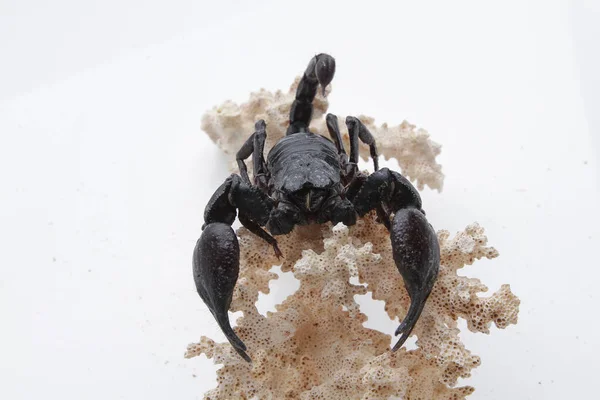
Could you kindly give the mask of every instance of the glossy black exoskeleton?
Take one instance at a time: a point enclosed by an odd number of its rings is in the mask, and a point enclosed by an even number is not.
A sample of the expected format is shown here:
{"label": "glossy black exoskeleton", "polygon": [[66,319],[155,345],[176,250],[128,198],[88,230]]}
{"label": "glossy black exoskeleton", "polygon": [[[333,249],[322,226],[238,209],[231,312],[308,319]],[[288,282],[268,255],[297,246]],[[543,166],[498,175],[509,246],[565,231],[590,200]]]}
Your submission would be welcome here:
{"label": "glossy black exoskeleton", "polygon": [[[312,58],[299,84],[291,109],[287,134],[271,149],[265,161],[263,153],[266,136],[266,124],[262,119],[255,124],[255,130],[236,155],[241,175],[233,174],[216,190],[205,209],[203,232],[195,247],[193,258],[193,271],[197,290],[233,347],[246,361],[250,361],[246,347],[230,326],[228,312],[239,271],[239,244],[231,226],[237,216],[243,226],[272,245],[278,257],[282,256],[273,235],[288,234],[297,225],[332,222],[353,225],[358,218],[375,209],[379,220],[385,225],[390,233],[393,257],[411,299],[411,304],[407,314],[395,333],[401,336],[392,351],[399,349],[412,332],[434,284],[439,269],[440,251],[436,233],[426,219],[418,192],[405,177],[386,168],[379,169],[377,149],[375,139],[363,123],[354,117],[347,117],[346,123],[350,138],[350,156],[344,149],[336,117],[328,113],[326,121],[331,140],[309,131],[313,108],[312,104],[319,85],[325,90],[335,74],[335,60],[327,54],[320,54]],[[358,171],[359,140],[369,146],[375,172],[369,175]],[[254,175],[251,182],[244,160],[252,156]]]}

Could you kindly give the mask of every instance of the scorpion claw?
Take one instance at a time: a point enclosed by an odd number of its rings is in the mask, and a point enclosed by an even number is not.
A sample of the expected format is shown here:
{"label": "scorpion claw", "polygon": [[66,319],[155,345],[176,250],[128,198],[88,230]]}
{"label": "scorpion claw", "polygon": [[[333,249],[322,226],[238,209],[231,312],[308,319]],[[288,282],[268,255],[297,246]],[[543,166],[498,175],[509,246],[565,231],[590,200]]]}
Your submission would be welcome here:
{"label": "scorpion claw", "polygon": [[392,242],[393,256],[397,267],[404,280],[405,286],[411,300],[410,307],[404,319],[395,331],[395,335],[402,335],[391,351],[397,351],[409,337],[423,310],[427,299],[431,292],[439,270],[440,255],[439,246],[436,233],[418,208],[411,207],[401,209],[396,212],[392,223],[390,236]]}
{"label": "scorpion claw", "polygon": [[425,304],[425,300],[418,296],[411,297],[411,304],[408,313],[404,319],[398,327],[395,332],[395,336],[402,334],[395,345],[393,346],[392,351],[395,351],[402,347],[402,346],[408,338],[417,322]]}
{"label": "scorpion claw", "polygon": [[198,293],[211,312],[226,337],[238,354],[245,360],[251,362],[250,358],[246,353],[246,346],[231,327],[229,319],[228,312],[232,299],[234,289],[239,273],[239,246],[237,238],[233,230],[229,225],[217,221],[206,225],[200,238],[197,242],[193,256],[193,274]]}

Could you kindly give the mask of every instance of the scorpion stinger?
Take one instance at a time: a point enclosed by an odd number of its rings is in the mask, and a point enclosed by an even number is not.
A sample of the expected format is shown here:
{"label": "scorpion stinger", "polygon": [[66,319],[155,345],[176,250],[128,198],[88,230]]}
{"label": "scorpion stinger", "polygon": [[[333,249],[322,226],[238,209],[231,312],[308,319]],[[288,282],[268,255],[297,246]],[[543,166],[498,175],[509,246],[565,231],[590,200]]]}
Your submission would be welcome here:
{"label": "scorpion stinger", "polygon": [[[363,217],[371,210],[376,210],[378,220],[389,230],[394,260],[411,299],[409,311],[396,331],[401,337],[392,350],[399,349],[411,333],[431,292],[439,270],[440,252],[436,234],[426,219],[418,192],[405,177],[386,168],[378,169],[378,154],[375,138],[361,121],[354,117],[347,117],[346,122],[351,146],[349,158],[344,148],[336,117],[330,114],[326,121],[332,141],[309,130],[314,100],[319,85],[324,89],[332,81],[335,71],[335,60],[327,54],[320,54],[312,58],[300,81],[290,113],[289,126],[285,136],[272,147],[265,160],[263,150],[267,135],[265,122],[261,120],[256,123],[255,130],[236,155],[241,175],[232,174],[215,192],[205,208],[203,232],[194,251],[193,264],[194,278],[199,295],[208,307],[234,349],[247,361],[251,360],[247,353],[247,349],[230,325],[228,313],[239,272],[240,249],[237,238],[231,226],[237,216],[244,227],[271,245],[278,257],[282,255],[273,236],[290,233],[296,225],[328,223],[354,225],[358,216]],[[359,140],[369,146],[375,171],[370,175],[358,170]],[[244,160],[253,157],[254,183],[250,180]]]}

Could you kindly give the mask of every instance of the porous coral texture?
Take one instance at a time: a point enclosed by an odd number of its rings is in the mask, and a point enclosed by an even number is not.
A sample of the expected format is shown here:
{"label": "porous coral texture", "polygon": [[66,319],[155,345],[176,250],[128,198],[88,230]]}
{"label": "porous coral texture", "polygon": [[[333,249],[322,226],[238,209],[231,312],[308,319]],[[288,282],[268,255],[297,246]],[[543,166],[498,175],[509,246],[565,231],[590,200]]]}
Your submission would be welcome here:
{"label": "porous coral texture", "polygon": [[[241,227],[239,231],[241,254],[241,272],[230,311],[243,311],[243,317],[238,318],[236,331],[248,347],[253,363],[249,365],[236,354],[228,343],[218,344],[206,337],[188,347],[186,357],[193,357],[203,353],[223,366],[218,372],[218,386],[206,394],[206,399],[378,399],[387,399],[392,396],[408,399],[462,399],[474,390],[470,387],[454,387],[458,378],[469,377],[472,369],[480,364],[480,359],[465,348],[458,337],[457,318],[464,317],[472,331],[488,332],[491,321],[501,328],[517,321],[519,301],[506,284],[491,297],[481,297],[477,294],[488,289],[478,280],[457,275],[457,270],[477,259],[497,257],[497,251],[488,245],[482,228],[475,223],[451,238],[446,230],[438,232],[442,253],[440,273],[434,290],[414,331],[418,338],[417,350],[390,352],[391,336],[362,326],[368,317],[360,312],[354,296],[371,292],[374,299],[383,300],[390,318],[402,318],[407,311],[409,299],[392,258],[390,242],[385,228],[375,221],[375,215],[368,215],[353,227],[322,225],[316,235],[307,235],[302,228],[278,239],[286,258],[281,270],[292,271],[300,283],[299,289],[265,317],[259,313],[255,305],[259,292],[268,293],[270,280],[278,276],[269,270],[278,264],[271,247]],[[361,285],[350,284],[350,277],[358,277]]]}
{"label": "porous coral texture", "polygon": [[[272,247],[242,227],[238,231],[241,252],[240,275],[234,292],[231,312],[242,311],[243,316],[237,319],[235,330],[247,346],[252,363],[245,362],[228,343],[217,343],[206,337],[188,346],[185,357],[190,358],[204,354],[222,367],[217,371],[217,387],[205,394],[205,399],[332,399],[463,399],[475,390],[469,386],[457,387],[457,379],[469,377],[473,369],[480,365],[480,359],[465,348],[459,337],[458,318],[464,318],[471,331],[488,333],[492,322],[500,329],[517,322],[519,301],[506,284],[490,297],[479,296],[488,289],[478,280],[458,275],[456,271],[480,258],[497,258],[498,252],[488,245],[483,229],[475,223],[453,236],[443,230],[437,232],[441,248],[441,265],[438,279],[421,317],[413,332],[417,336],[416,349],[391,352],[392,336],[363,326],[368,317],[361,311],[354,297],[371,292],[374,300],[383,300],[389,318],[401,320],[408,310],[409,298],[393,260],[389,234],[372,212],[350,227],[329,224],[298,227],[291,233],[277,238],[285,259],[280,261],[275,257]],[[203,126],[216,142],[233,154],[247,136],[235,136],[240,132],[251,132],[254,119],[264,118],[269,125],[270,145],[283,135],[291,94],[261,92],[252,95],[251,100],[240,107],[230,104],[214,110],[205,116]],[[443,177],[435,158],[440,146],[430,141],[426,133],[405,123],[395,128],[373,128],[371,119],[367,120],[386,156],[398,158],[404,172],[422,184],[440,189]],[[297,290],[264,317],[256,308],[259,293],[269,294],[269,283],[278,276],[270,270],[273,265],[280,265],[283,272],[291,271],[301,284]],[[322,116],[327,104],[323,97],[317,97],[315,118]],[[400,150],[405,144],[409,150]]]}

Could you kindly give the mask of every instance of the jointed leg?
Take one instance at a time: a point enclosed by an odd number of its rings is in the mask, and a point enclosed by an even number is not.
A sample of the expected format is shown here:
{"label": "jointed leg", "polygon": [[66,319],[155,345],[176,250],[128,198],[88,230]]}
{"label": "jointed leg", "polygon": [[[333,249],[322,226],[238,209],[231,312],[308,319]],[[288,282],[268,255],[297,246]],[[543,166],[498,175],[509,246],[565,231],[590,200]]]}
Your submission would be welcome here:
{"label": "jointed leg", "polygon": [[326,117],[326,124],[331,137],[334,143],[339,154],[346,154],[338,124],[338,119],[336,115],[328,113]]}
{"label": "jointed leg", "polygon": [[247,170],[247,167],[244,161],[246,159],[252,155],[254,150],[254,141],[255,133],[253,133],[246,141],[239,150],[236,155],[236,159],[241,176],[243,180],[247,185],[251,185]]}
{"label": "jointed leg", "polygon": [[358,169],[356,163],[350,163],[347,154],[345,150],[338,124],[338,117],[332,114],[327,114],[326,121],[327,128],[339,154],[340,164],[342,171],[342,181],[345,186],[354,180]]}
{"label": "jointed leg", "polygon": [[358,172],[353,176],[351,181],[347,185],[345,189],[344,196],[348,199],[354,204],[356,204],[354,200],[362,188],[364,184],[370,176],[360,171],[356,171]]}
{"label": "jointed leg", "polygon": [[299,83],[296,93],[295,99],[291,107],[289,120],[290,124],[287,130],[287,135],[302,132],[307,132],[311,121],[313,109],[312,103],[316,94],[319,83],[325,92],[325,87],[332,81],[335,71],[335,60],[330,55],[322,53],[312,58]]}
{"label": "jointed leg", "polygon": [[[266,125],[263,119],[255,123],[255,132],[250,136],[236,155],[236,158],[242,179],[248,185],[252,185],[247,172],[247,167],[244,161],[246,159],[252,155],[253,159],[254,175],[255,181],[260,180],[256,178],[262,176],[266,173],[266,168],[263,153],[266,136]],[[264,179],[260,179],[261,184],[267,185]]]}
{"label": "jointed leg", "polygon": [[255,125],[256,131],[254,135],[254,150],[253,157],[254,179],[255,184],[262,190],[266,190],[268,185],[267,169],[264,157],[264,147],[267,134],[266,133],[266,124],[263,120],[259,120]]}
{"label": "jointed leg", "polygon": [[346,123],[349,133],[351,150],[350,155],[350,163],[358,163],[359,155],[359,145],[358,141],[359,139],[370,147],[370,154],[373,161],[375,171],[379,170],[378,161],[378,155],[375,138],[361,121],[354,117],[348,116],[346,119]]}
{"label": "jointed leg", "polygon": [[246,217],[245,214],[239,214],[238,218],[241,224],[247,229],[254,234],[258,236],[264,240],[272,246],[274,250],[277,257],[280,258],[283,256],[278,246],[276,239],[267,232],[259,225],[255,222]]}

